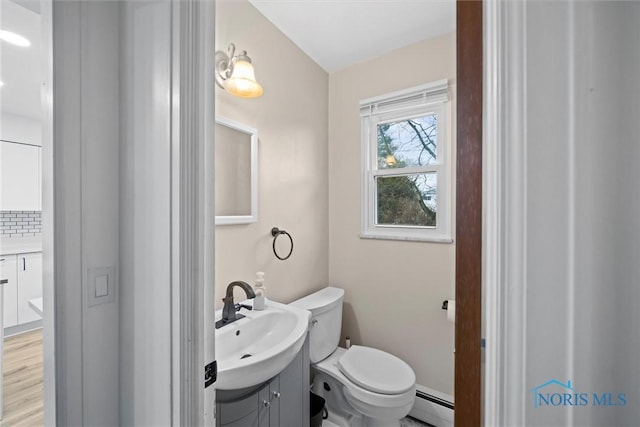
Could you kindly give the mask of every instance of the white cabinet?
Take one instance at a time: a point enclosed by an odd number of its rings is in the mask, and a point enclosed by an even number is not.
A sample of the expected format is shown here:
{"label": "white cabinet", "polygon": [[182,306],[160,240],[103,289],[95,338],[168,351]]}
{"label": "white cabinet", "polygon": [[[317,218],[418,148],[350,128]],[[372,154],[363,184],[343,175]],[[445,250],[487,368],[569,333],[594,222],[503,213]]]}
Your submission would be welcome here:
{"label": "white cabinet", "polygon": [[0,141],[0,210],[7,211],[41,211],[41,189],[40,156],[41,148],[37,146],[4,141]]}
{"label": "white cabinet", "polygon": [[8,283],[4,285],[3,318],[4,328],[20,325],[41,319],[41,318],[29,305],[29,300],[42,297],[42,255],[40,251],[37,253],[29,253],[0,256],[0,277],[8,279]]}
{"label": "white cabinet", "polygon": [[43,281],[42,276],[42,253],[29,253],[27,254],[19,254],[17,257],[17,304],[18,324],[22,324],[42,319],[29,305],[29,300],[42,297],[42,285]]}
{"label": "white cabinet", "polygon": [[9,280],[3,287],[4,298],[2,310],[3,310],[3,327],[5,328],[14,326],[18,324],[17,305],[17,270],[16,255],[9,255],[5,256],[0,256],[0,277]]}

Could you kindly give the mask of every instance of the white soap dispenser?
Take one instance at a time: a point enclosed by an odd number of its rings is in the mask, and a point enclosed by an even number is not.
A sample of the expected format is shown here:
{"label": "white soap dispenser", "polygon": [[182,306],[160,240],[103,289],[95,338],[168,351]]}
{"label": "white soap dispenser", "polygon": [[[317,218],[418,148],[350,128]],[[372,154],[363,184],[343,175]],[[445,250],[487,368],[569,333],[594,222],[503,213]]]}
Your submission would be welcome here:
{"label": "white soap dispenser", "polygon": [[266,288],[264,284],[264,272],[257,272],[256,276],[255,287],[255,293],[256,295],[254,299],[253,305],[253,309],[259,311],[265,309],[265,304]]}

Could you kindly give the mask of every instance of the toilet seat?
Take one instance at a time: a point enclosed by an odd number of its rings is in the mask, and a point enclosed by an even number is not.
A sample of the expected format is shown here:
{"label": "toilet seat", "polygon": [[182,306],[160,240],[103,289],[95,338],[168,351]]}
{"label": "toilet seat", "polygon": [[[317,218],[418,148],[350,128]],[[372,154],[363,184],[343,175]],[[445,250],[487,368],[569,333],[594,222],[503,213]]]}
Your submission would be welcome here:
{"label": "toilet seat", "polygon": [[395,356],[374,348],[354,345],[350,348],[338,359],[337,366],[343,374],[357,385],[369,391],[382,394],[393,395],[404,393],[414,387],[416,379],[413,371],[408,364]]}

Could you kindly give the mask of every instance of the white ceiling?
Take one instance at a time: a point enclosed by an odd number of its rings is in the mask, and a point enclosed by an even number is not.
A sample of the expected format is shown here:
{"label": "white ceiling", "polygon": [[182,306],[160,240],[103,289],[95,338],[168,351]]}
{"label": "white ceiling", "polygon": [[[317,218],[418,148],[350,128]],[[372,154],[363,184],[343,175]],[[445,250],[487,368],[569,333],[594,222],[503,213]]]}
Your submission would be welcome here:
{"label": "white ceiling", "polygon": [[0,88],[0,109],[5,112],[39,119],[41,110],[40,93],[42,79],[40,22],[40,15],[28,9],[8,0],[2,0],[0,4],[0,28],[20,34],[30,40],[31,46],[25,48],[12,45],[0,40],[0,80],[4,81],[4,86]]}
{"label": "white ceiling", "polygon": [[455,30],[455,0],[249,0],[260,12],[325,70],[331,72],[383,55],[393,50]]}

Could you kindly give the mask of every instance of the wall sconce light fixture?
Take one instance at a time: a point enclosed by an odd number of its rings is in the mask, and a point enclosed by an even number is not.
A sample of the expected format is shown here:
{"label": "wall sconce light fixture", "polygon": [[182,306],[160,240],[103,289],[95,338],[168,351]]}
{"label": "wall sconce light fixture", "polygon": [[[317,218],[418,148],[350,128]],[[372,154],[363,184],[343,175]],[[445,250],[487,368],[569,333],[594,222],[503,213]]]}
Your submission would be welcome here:
{"label": "wall sconce light fixture", "polygon": [[217,84],[231,94],[240,97],[249,98],[253,98],[261,96],[263,92],[262,86],[255,80],[254,71],[251,60],[247,55],[247,51],[242,51],[237,55],[235,55],[235,45],[230,43],[228,49],[228,54],[221,51],[216,51],[215,56],[215,76]]}

